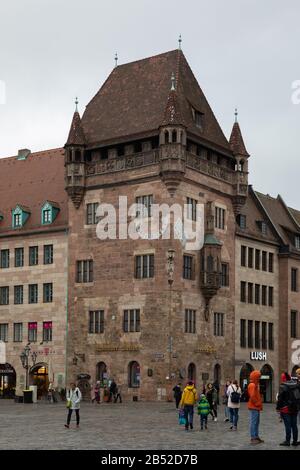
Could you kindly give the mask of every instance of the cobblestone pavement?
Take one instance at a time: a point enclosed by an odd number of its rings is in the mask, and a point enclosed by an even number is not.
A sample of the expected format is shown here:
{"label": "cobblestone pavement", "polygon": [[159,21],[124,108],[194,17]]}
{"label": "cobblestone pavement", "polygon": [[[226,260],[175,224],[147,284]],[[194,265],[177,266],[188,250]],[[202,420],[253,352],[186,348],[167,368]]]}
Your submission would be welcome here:
{"label": "cobblestone pavement", "polygon": [[80,428],[76,429],[73,415],[70,429],[64,428],[67,411],[64,403],[52,404],[45,403],[31,404],[17,404],[10,400],[0,400],[0,449],[84,449],[107,450],[123,449],[166,450],[170,449],[183,450],[212,449],[283,449],[289,452],[300,450],[300,446],[296,448],[283,448],[278,445],[284,439],[284,428],[275,411],[274,405],[265,405],[261,418],[261,430],[260,435],[266,442],[257,446],[251,446],[248,432],[248,414],[245,403],[241,405],[239,427],[237,432],[229,431],[229,425],[223,421],[224,416],[223,407],[219,407],[219,417],[218,422],[213,422],[209,416],[208,431],[199,431],[199,417],[195,414],[194,421],[194,431],[185,432],[183,427],[178,425],[178,417],[174,403],[135,403],[111,404],[104,403],[98,404],[83,403],[81,407],[81,419]]}

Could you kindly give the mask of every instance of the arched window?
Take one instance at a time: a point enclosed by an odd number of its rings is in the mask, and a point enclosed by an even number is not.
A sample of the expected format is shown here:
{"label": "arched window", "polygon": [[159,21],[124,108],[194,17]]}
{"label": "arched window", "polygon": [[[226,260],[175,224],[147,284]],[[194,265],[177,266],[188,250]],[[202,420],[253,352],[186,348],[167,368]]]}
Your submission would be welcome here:
{"label": "arched window", "polygon": [[265,403],[269,403],[272,402],[273,396],[273,371],[272,367],[268,364],[266,364],[262,367],[261,371],[260,386],[260,391],[263,396],[264,400]]}
{"label": "arched window", "polygon": [[244,390],[246,386],[247,387],[250,381],[250,373],[254,370],[252,365],[247,363],[241,368],[240,375],[240,385],[243,391]]}
{"label": "arched window", "polygon": [[173,130],[172,135],[172,143],[176,143],[177,141],[177,134],[176,130]]}
{"label": "arched window", "polygon": [[105,363],[103,362],[99,362],[96,366],[96,380],[101,382],[99,383],[104,384],[107,378],[107,367]]}
{"label": "arched window", "polygon": [[129,363],[128,368],[128,386],[131,388],[139,388],[140,386],[140,366],[138,362],[134,361],[133,361]]}
{"label": "arched window", "polygon": [[190,380],[194,382],[195,384],[196,382],[196,367],[194,363],[190,363],[188,367],[188,378],[189,382]]}

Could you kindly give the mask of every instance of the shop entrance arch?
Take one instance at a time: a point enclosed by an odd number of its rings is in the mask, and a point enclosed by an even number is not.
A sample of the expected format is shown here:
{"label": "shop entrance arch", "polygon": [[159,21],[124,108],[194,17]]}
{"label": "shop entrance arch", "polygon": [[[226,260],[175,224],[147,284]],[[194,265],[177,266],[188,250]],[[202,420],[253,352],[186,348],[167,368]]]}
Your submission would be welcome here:
{"label": "shop entrance arch", "polygon": [[261,368],[260,390],[262,395],[263,395],[263,399],[265,403],[272,403],[273,399],[273,370],[271,366],[267,364],[266,364]]}
{"label": "shop entrance arch", "polygon": [[47,396],[49,384],[48,369],[48,365],[45,363],[38,363],[30,369],[29,377],[30,379],[30,385],[36,385],[37,387],[37,399],[40,399]]}
{"label": "shop entrance arch", "polygon": [[16,374],[15,369],[8,363],[4,363],[6,364],[0,364],[0,398],[12,398],[15,396],[16,378]]}
{"label": "shop entrance arch", "polygon": [[252,365],[248,363],[247,363],[243,365],[240,371],[240,386],[243,391],[248,385],[250,381],[250,375],[253,370],[254,370]]}

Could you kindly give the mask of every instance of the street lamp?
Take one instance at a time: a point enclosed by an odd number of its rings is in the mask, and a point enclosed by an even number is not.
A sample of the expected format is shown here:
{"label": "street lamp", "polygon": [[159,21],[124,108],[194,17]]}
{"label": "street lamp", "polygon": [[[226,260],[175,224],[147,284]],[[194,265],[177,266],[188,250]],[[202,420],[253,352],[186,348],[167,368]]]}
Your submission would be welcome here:
{"label": "street lamp", "polygon": [[32,364],[30,367],[29,362],[29,358],[31,350],[30,345],[30,343],[28,343],[20,355],[20,359],[23,367],[26,371],[26,382],[25,389],[28,390],[29,374],[29,368],[31,368],[34,364],[35,366],[37,356],[37,352],[32,352],[31,356]]}

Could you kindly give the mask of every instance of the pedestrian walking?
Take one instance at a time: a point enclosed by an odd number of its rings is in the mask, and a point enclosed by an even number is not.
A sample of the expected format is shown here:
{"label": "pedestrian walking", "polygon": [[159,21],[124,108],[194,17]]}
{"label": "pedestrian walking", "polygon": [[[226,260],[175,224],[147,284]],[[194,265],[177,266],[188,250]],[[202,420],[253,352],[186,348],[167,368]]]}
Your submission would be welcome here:
{"label": "pedestrian walking", "polygon": [[237,427],[239,415],[239,411],[242,392],[237,380],[233,380],[232,385],[231,383],[228,387],[227,393],[228,399],[228,407],[230,415],[230,421],[231,425],[230,429],[234,431],[237,431]]}
{"label": "pedestrian walking", "polygon": [[248,406],[250,418],[250,426],[251,444],[256,445],[264,442],[259,436],[259,432],[260,412],[263,410],[262,399],[260,392],[259,382],[261,375],[260,371],[255,370],[250,373],[250,382],[248,386],[248,394],[249,398],[248,402]]}
{"label": "pedestrian walking", "polygon": [[70,423],[73,410],[75,410],[76,416],[76,422],[77,428],[79,428],[80,416],[79,412],[80,408],[80,403],[82,396],[80,390],[75,384],[76,383],[72,383],[70,384],[70,388],[67,392],[67,396],[66,394],[68,413],[67,420],[67,424],[65,424],[65,427],[68,428],[70,427]]}
{"label": "pedestrian walking", "polygon": [[112,379],[112,380],[109,387],[109,397],[108,402],[111,402],[113,398],[114,398],[116,393],[117,385],[114,379]]}
{"label": "pedestrian walking", "polygon": [[207,389],[206,396],[210,406],[210,412],[213,421],[217,422],[217,392],[216,390],[210,382],[207,386]]}
{"label": "pedestrian walking", "polygon": [[279,446],[290,446],[291,436],[293,436],[292,446],[298,446],[300,442],[298,442],[298,430],[297,421],[298,409],[296,400],[294,394],[294,389],[298,386],[291,379],[290,375],[286,372],[281,375],[281,383],[278,395],[276,410],[280,412],[280,415],[284,423],[286,436],[285,440]]}
{"label": "pedestrian walking", "polygon": [[121,404],[122,402],[121,387],[122,386],[118,385],[115,390],[114,401],[115,404],[116,402],[117,404],[118,398]]}
{"label": "pedestrian walking", "polygon": [[230,418],[230,416],[228,406],[228,399],[227,392],[228,388],[231,383],[231,381],[229,380],[227,380],[225,385],[224,388],[223,398],[224,412],[225,416],[224,418],[224,422],[228,422]]}
{"label": "pedestrian walking", "polygon": [[201,394],[200,399],[198,403],[198,409],[197,407],[198,415],[200,415],[200,429],[203,430],[203,425],[207,431],[208,414],[210,413],[210,406],[208,401],[205,395],[203,394]]}
{"label": "pedestrian walking", "polygon": [[100,404],[100,389],[101,391],[100,381],[97,381],[94,388],[94,399],[93,397],[92,402],[93,404],[95,400],[97,404]]}
{"label": "pedestrian walking", "polygon": [[187,432],[189,428],[189,425],[191,430],[193,429],[193,422],[194,406],[197,401],[198,398],[196,389],[193,381],[189,381],[183,392],[180,403],[180,408],[184,410],[185,422],[185,428]]}
{"label": "pedestrian walking", "polygon": [[174,386],[173,391],[175,401],[176,405],[176,409],[178,409],[179,405],[182,395],[181,383],[178,383],[178,384]]}

